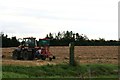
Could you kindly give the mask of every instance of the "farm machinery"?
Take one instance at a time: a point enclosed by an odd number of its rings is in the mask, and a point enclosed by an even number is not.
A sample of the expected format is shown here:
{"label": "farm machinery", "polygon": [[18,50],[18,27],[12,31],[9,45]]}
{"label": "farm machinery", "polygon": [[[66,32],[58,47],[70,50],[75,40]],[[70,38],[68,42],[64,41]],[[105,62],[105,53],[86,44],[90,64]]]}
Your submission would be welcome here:
{"label": "farm machinery", "polygon": [[44,59],[49,58],[50,62],[52,59],[55,59],[55,56],[54,56],[50,53],[49,48],[50,40],[48,39],[39,39],[38,43],[36,39],[37,38],[29,37],[27,38],[23,38],[20,46],[18,46],[13,52],[12,57],[14,60],[18,60],[22,59],[25,60],[33,60],[37,58],[38,59],[46,60]]}

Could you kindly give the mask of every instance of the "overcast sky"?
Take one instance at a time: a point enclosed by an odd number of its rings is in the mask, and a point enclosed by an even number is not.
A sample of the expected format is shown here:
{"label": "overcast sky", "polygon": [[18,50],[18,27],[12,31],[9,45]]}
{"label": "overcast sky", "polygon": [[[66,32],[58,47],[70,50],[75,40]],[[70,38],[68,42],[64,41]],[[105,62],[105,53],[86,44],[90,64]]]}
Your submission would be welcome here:
{"label": "overcast sky", "polygon": [[10,36],[25,37],[33,36],[38,38],[42,38],[46,36],[46,34],[50,32],[55,33],[56,33],[59,31],[68,31],[66,30],[73,31],[73,32],[87,35],[89,39],[93,39],[104,38],[107,40],[113,39],[116,40],[118,39],[118,1],[120,0],[0,0],[0,31],[1,31]]}

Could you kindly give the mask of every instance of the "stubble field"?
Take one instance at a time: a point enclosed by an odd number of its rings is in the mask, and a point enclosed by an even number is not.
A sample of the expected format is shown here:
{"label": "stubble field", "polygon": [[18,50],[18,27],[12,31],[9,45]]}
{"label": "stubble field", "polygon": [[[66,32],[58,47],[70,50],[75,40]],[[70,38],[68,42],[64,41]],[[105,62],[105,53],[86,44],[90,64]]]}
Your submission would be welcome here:
{"label": "stubble field", "polygon": [[[100,64],[98,63],[103,64],[118,64],[118,47],[116,46],[75,46],[74,54],[75,56],[75,60],[77,63],[84,64],[89,64],[93,63],[97,64],[95,63]],[[23,60],[13,60],[12,57],[12,51],[16,48],[11,47],[13,48],[2,48],[2,55],[4,55],[4,58],[2,60],[2,64],[5,65],[9,65],[7,64],[14,65],[18,65],[33,66],[38,66],[48,64],[56,64],[69,63],[69,47],[67,46],[57,46],[53,47],[50,47],[50,52],[57,57],[55,58],[57,59],[50,61],[48,59],[44,61],[42,60],[31,60],[27,61]]]}

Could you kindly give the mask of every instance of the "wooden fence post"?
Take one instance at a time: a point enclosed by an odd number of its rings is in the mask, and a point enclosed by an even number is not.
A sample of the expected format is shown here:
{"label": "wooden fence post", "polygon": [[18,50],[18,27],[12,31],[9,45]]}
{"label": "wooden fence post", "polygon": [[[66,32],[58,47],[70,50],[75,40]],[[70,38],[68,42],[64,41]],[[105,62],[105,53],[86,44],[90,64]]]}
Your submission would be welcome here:
{"label": "wooden fence post", "polygon": [[69,49],[70,53],[69,64],[73,66],[74,66],[74,42],[71,42],[69,45],[69,47],[70,51]]}

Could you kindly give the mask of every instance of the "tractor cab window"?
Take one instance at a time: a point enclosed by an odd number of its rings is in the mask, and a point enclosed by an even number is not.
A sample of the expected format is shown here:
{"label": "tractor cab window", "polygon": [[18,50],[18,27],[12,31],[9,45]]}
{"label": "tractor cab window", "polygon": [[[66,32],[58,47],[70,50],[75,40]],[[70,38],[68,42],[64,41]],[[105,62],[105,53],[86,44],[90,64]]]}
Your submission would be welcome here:
{"label": "tractor cab window", "polygon": [[35,39],[31,38],[27,38],[29,39],[24,39],[25,43],[25,46],[31,47],[35,47],[36,43],[35,45]]}
{"label": "tractor cab window", "polygon": [[29,39],[26,41],[29,43],[33,42]]}

